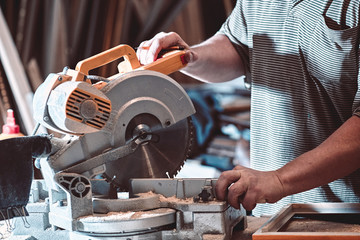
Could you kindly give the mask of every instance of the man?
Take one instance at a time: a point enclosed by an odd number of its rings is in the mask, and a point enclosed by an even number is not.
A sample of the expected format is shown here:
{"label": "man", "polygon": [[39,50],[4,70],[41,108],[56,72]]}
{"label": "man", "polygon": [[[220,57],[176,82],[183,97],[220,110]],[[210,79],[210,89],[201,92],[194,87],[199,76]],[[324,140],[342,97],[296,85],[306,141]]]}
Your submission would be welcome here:
{"label": "man", "polygon": [[[234,169],[223,173],[217,183],[216,192],[219,199],[225,199],[235,208],[241,203],[246,210],[253,210],[255,215],[276,213],[283,206],[292,202],[360,202],[360,111],[359,70],[360,8],[358,0],[284,0],[261,1],[238,0],[234,10],[217,34],[199,45],[190,47],[175,33],[159,33],[153,39],[143,42],[140,47],[148,46],[149,50],[139,49],[137,53],[142,64],[153,62],[161,49],[176,45],[184,46],[187,52],[186,57],[189,63],[183,72],[205,82],[224,82],[245,74],[247,81],[251,86],[251,169],[238,166]],[[274,204],[256,204],[265,202]]]}

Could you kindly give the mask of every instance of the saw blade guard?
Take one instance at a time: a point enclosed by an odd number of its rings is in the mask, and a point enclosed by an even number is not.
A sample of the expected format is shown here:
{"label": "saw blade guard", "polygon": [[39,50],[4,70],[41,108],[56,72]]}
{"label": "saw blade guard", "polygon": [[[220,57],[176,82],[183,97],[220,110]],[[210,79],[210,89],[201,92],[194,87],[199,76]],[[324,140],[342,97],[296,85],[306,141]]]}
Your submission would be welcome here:
{"label": "saw blade guard", "polygon": [[[104,127],[100,130],[96,132],[86,134],[72,141],[63,149],[53,156],[49,156],[49,162],[55,171],[60,171],[69,167],[77,163],[101,154],[106,150],[113,149],[124,145],[130,140],[127,136],[133,119],[143,115],[152,116],[152,119],[156,119],[156,126],[152,125],[152,131],[156,131],[156,129],[171,129],[172,126],[195,113],[195,109],[190,98],[179,84],[171,78],[166,75],[157,72],[146,70],[139,70],[126,73],[111,81],[104,87],[101,90],[106,97],[110,100],[112,109],[110,116]],[[146,128],[141,130],[141,119],[131,135],[133,139],[141,135],[142,130],[146,131]],[[102,170],[93,173],[99,174],[106,169],[102,168]],[[186,145],[187,143],[178,143]]]}
{"label": "saw blade guard", "polygon": [[112,112],[113,121],[109,121],[115,125],[110,128],[113,130],[114,141],[124,145],[125,139],[126,128],[132,119],[141,114],[149,114],[155,116],[159,121],[163,128],[169,127],[174,124],[190,116],[195,113],[195,109],[190,98],[182,87],[178,83],[168,76],[157,72],[146,70],[139,70],[126,73],[117,79],[113,80],[102,89],[106,96],[111,99],[113,111]]}

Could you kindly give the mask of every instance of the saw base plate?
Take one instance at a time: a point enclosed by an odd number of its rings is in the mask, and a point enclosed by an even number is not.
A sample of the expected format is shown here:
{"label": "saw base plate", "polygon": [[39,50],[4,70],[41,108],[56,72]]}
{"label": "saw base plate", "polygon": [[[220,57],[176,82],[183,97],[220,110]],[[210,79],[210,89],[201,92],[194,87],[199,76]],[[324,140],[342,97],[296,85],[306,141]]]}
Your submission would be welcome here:
{"label": "saw base plate", "polygon": [[[204,188],[212,192],[211,186],[217,181],[213,179],[136,179],[131,184],[133,192],[138,197],[121,200],[117,199],[104,199],[108,201],[115,201],[114,205],[118,205],[118,209],[126,210],[117,212],[112,209],[105,213],[95,213],[74,218],[65,216],[76,215],[79,209],[75,206],[57,205],[51,204],[48,200],[48,193],[43,180],[34,180],[31,194],[33,202],[27,206],[29,214],[28,220],[31,224],[30,228],[25,228],[21,221],[17,221],[13,232],[15,236],[23,235],[32,236],[39,240],[52,240],[56,238],[62,239],[81,240],[128,240],[151,239],[162,240],[185,239],[203,240],[208,238],[222,240],[227,240],[231,239],[233,228],[246,229],[246,213],[244,209],[236,210],[223,201],[212,200],[208,201],[193,201]],[[105,181],[96,180],[96,184],[92,183],[96,192],[97,188],[101,189],[109,183]],[[147,205],[143,209],[157,207],[153,209],[132,211],[129,207],[133,201],[133,209],[137,208],[136,204]],[[61,213],[55,208],[66,208],[67,210]],[[142,189],[146,189],[144,193],[137,193]],[[192,186],[186,190],[182,186]],[[68,198],[67,203],[75,202]],[[159,187],[159,183],[163,184],[163,188]],[[155,189],[149,193],[149,188]],[[50,226],[57,226],[61,228],[55,228]],[[149,205],[148,200],[153,203]],[[176,185],[177,187],[170,187]]]}

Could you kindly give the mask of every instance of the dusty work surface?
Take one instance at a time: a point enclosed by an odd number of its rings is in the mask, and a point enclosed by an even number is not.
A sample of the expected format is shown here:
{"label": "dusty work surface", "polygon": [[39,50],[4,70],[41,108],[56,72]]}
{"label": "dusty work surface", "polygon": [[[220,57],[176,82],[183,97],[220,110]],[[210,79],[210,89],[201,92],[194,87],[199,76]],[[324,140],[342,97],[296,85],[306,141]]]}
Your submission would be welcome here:
{"label": "dusty work surface", "polygon": [[5,221],[0,221],[0,239],[7,239],[9,238],[11,233],[8,230],[8,226],[7,226]]}
{"label": "dusty work surface", "polygon": [[244,231],[234,230],[232,238],[234,240],[251,240],[252,238],[252,234],[258,230],[264,223],[270,219],[271,218],[265,217],[256,217],[248,216],[247,219],[247,227]]}
{"label": "dusty work surface", "polygon": [[[241,240],[251,240],[252,238],[252,234],[264,224],[269,218],[261,218],[251,217],[247,217],[248,225],[248,226],[245,230],[241,231],[236,230],[234,231],[232,239]],[[7,231],[7,227],[5,223],[5,221],[0,221],[0,239],[9,239],[11,233]]]}
{"label": "dusty work surface", "polygon": [[351,232],[360,233],[360,217],[358,214],[350,215],[344,215],[329,214],[320,216],[316,215],[309,216],[305,215],[297,215],[293,218],[278,231],[280,232],[330,232],[328,233],[335,232]]}
{"label": "dusty work surface", "polygon": [[[305,217],[299,216],[296,218],[292,219],[279,230],[279,232],[330,232],[351,232],[360,233],[360,219],[357,214],[357,216],[350,217],[335,215],[327,215],[329,216],[315,217]],[[254,217],[247,217],[248,225],[247,229],[243,231],[234,231],[232,239],[235,240],[251,240],[253,234],[269,220],[269,218],[261,217],[262,218]]]}
{"label": "dusty work surface", "polygon": [[[246,229],[242,231],[238,230],[234,231],[232,239],[241,240],[251,240],[252,238],[252,234],[264,224],[269,218],[268,218],[267,218],[247,217],[248,225]],[[7,227],[5,223],[5,221],[0,221],[0,239],[8,239],[10,236],[10,232],[7,231]]]}
{"label": "dusty work surface", "polygon": [[[298,232],[312,232],[316,231],[333,232],[360,232],[360,225],[355,223],[343,223],[335,222],[327,220],[310,219],[293,219],[289,224],[285,225],[281,231]],[[270,219],[267,217],[255,217],[247,216],[247,228],[244,230],[235,230],[233,233],[232,240],[252,240],[252,234],[254,233]],[[7,239],[10,237],[10,233],[7,231],[7,227],[4,221],[0,221],[0,239]]]}

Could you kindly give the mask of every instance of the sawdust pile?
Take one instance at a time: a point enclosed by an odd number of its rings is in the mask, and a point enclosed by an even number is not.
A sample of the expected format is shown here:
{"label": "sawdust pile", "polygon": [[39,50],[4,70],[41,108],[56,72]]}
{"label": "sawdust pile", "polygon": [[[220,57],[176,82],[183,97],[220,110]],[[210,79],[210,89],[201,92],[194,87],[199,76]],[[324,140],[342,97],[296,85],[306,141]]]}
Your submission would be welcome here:
{"label": "sawdust pile", "polygon": [[164,202],[177,203],[191,204],[195,202],[194,201],[193,198],[184,198],[186,199],[177,198],[175,195],[170,197],[165,197],[164,195],[155,193],[151,191],[145,193],[141,193],[135,194],[143,197],[150,197],[155,195],[160,197],[159,198],[160,202]]}
{"label": "sawdust pile", "polygon": [[12,232],[8,231],[8,227],[5,222],[6,221],[0,221],[0,239],[8,239],[10,237],[11,233]]}
{"label": "sawdust pile", "polygon": [[106,214],[97,214],[86,216],[79,218],[79,221],[84,222],[97,222],[95,223],[102,222],[109,222],[124,221],[131,220],[144,219],[148,218],[155,217],[172,213],[175,210],[164,208],[160,208],[158,209],[146,211],[139,211],[135,212],[131,211],[127,212],[110,212]]}
{"label": "sawdust pile", "polygon": [[281,229],[279,230],[282,232],[330,232],[328,233],[335,232],[340,232],[338,233],[345,232],[360,233],[360,225],[358,224],[342,223],[338,222],[324,221],[319,220],[299,219],[295,219],[297,220],[293,220]]}
{"label": "sawdust pile", "polygon": [[160,195],[160,202],[164,202],[179,203],[191,204],[195,202],[194,201],[193,198],[188,198],[182,199],[175,197],[177,196],[166,197],[162,195]]}

